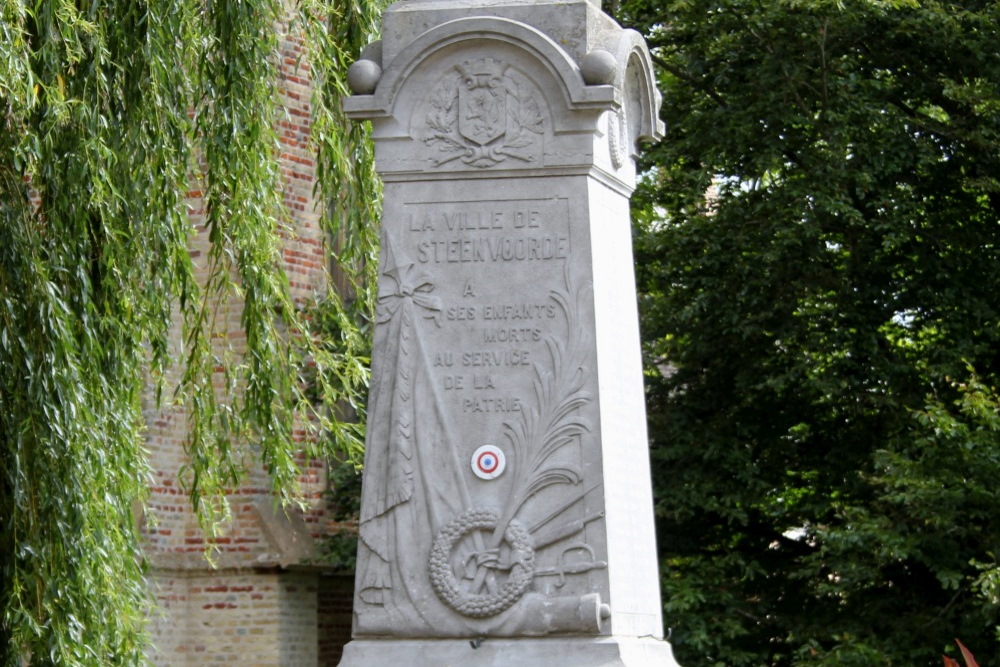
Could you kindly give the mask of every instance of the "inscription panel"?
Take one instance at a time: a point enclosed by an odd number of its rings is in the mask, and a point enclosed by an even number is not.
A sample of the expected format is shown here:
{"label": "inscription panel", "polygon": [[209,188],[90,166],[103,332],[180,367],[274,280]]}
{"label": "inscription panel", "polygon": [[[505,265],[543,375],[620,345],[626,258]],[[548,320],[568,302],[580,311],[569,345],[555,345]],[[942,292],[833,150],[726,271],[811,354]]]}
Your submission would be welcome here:
{"label": "inscription panel", "polygon": [[[567,328],[566,316],[549,292],[565,286],[565,262],[571,250],[568,206],[566,199],[546,199],[448,203],[406,203],[399,239],[419,268],[434,276],[435,293],[441,300],[440,326],[427,349],[434,379],[452,423],[461,427],[470,453],[483,444],[506,448],[502,423],[532,400],[535,363],[547,363],[546,335],[565,339]],[[492,497],[497,491],[486,486],[481,492]]]}
{"label": "inscription panel", "polygon": [[[360,581],[360,599],[376,608],[414,608],[407,616],[415,634],[525,633],[527,620],[544,609],[554,620],[549,632],[594,632],[600,627],[600,601],[590,576],[607,567],[602,542],[588,539],[589,527],[603,518],[598,510],[601,480],[591,472],[596,461],[584,453],[596,447],[597,402],[592,319],[592,294],[589,280],[575,281],[569,262],[579,242],[578,259],[589,257],[585,239],[573,238],[570,201],[564,197],[478,201],[405,202],[386,211],[375,349],[396,350],[394,358],[373,370],[367,461],[390,461],[384,470],[367,467],[363,506],[378,509],[362,516],[360,536],[368,557]],[[445,622],[438,613],[432,628],[418,618],[416,599],[426,606],[432,598],[453,616]],[[376,613],[362,608],[358,623],[375,628]],[[375,571],[383,559],[385,572]]]}

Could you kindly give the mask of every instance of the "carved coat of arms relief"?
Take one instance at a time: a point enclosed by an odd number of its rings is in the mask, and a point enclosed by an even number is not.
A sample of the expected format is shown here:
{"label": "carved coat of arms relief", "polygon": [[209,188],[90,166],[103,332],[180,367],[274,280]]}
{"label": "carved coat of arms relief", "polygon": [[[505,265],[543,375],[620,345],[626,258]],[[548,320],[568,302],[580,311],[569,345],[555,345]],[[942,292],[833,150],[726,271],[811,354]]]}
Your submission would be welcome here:
{"label": "carved coat of arms relief", "polygon": [[441,155],[430,160],[435,167],[457,160],[476,168],[490,168],[510,158],[527,163],[535,161],[544,130],[545,119],[528,81],[513,68],[502,61],[493,59],[481,59],[457,65],[431,93],[422,140],[429,146],[436,148]]}

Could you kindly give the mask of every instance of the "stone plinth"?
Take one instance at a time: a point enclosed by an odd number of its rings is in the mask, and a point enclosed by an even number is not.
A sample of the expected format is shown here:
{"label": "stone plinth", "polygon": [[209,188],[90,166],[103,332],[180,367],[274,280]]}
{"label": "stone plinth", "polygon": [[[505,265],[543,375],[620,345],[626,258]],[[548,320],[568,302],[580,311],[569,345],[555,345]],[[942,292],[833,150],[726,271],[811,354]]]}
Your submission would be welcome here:
{"label": "stone plinth", "polygon": [[590,2],[402,1],[385,11],[382,43],[371,46],[350,73],[355,95],[344,102],[350,117],[373,122],[378,169],[385,183],[379,287],[355,604],[354,640],[345,651],[344,665],[673,665],[662,634],[628,206],[635,179],[634,151],[637,141],[659,136],[658,99],[646,46],[637,33],[621,29]]}

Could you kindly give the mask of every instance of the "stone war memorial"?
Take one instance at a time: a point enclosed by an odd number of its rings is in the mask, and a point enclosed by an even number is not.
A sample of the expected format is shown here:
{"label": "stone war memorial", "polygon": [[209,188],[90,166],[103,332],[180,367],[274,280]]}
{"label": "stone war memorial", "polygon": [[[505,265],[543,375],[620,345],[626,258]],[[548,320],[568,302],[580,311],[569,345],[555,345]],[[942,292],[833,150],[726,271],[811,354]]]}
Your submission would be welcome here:
{"label": "stone war memorial", "polygon": [[382,41],[370,45],[348,73],[353,95],[344,102],[351,119],[372,121],[378,169],[385,183],[378,302],[362,500],[352,642],[345,649],[342,666],[534,665],[586,667],[676,665],[662,631],[628,201],[634,187],[636,143],[662,135],[649,51],[637,32],[621,29],[592,0],[401,0],[383,13]]}

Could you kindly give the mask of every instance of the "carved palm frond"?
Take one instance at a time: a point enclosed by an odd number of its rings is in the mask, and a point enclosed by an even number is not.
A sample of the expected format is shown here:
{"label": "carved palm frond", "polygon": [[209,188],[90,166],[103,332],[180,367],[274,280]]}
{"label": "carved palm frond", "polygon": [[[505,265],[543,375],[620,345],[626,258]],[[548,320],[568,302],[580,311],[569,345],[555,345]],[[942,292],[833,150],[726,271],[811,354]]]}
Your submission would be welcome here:
{"label": "carved palm frond", "polygon": [[546,338],[551,364],[549,371],[536,362],[534,379],[535,407],[523,406],[518,421],[505,423],[505,434],[510,443],[514,471],[514,481],[509,502],[493,536],[499,538],[526,501],[545,488],[557,484],[578,484],[582,479],[579,470],[567,465],[564,460],[555,461],[556,455],[568,446],[579,443],[580,438],[592,428],[590,424],[578,411],[593,397],[584,389],[587,377],[586,358],[588,351],[583,328],[578,325],[578,304],[583,295],[581,289],[572,303],[567,292],[553,291],[549,295],[560,307],[566,319],[568,337],[566,345],[554,335]]}

